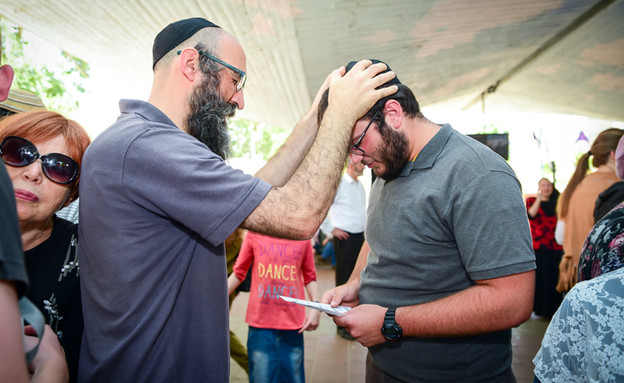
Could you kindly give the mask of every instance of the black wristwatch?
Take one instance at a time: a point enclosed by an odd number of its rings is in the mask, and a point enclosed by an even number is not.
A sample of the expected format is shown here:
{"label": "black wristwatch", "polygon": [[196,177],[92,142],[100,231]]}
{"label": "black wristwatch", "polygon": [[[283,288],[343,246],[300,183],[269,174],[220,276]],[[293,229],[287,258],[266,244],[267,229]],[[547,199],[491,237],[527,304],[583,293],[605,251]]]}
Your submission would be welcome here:
{"label": "black wristwatch", "polygon": [[388,308],[385,315],[383,325],[381,329],[381,333],[387,340],[391,341],[395,341],[400,339],[402,335],[402,328],[396,323],[395,318],[395,314],[396,308]]}

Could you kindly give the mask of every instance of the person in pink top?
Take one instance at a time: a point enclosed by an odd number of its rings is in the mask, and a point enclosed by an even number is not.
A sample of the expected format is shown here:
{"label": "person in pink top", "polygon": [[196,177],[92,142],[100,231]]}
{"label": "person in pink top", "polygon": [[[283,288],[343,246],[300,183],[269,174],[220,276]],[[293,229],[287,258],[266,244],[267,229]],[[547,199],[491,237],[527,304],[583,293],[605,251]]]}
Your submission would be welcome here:
{"label": "person in pink top", "polygon": [[228,279],[228,290],[230,295],[244,279],[250,266],[252,270],[251,286],[246,317],[249,328],[247,346],[248,350],[250,383],[275,382],[305,382],[303,332],[315,330],[319,323],[320,311],[310,309],[307,315],[304,307],[281,299],[280,296],[305,299],[304,286],[310,300],[318,301],[318,289],[312,244],[310,240],[298,241],[275,238],[248,231],[244,240],[232,273]]}

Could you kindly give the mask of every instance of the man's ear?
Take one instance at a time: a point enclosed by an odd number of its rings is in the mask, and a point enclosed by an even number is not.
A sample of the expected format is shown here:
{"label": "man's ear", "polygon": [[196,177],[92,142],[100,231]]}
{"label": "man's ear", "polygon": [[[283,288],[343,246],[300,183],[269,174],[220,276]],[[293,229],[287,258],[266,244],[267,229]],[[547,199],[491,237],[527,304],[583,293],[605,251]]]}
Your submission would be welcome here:
{"label": "man's ear", "polygon": [[197,50],[191,48],[187,48],[181,51],[179,61],[180,59],[180,69],[182,73],[190,82],[194,82],[197,78],[197,77],[201,72],[199,65],[199,54]]}
{"label": "man's ear", "polygon": [[386,102],[384,107],[385,123],[394,129],[397,129],[401,127],[403,117],[403,113],[402,108],[399,102],[395,100],[391,99]]}
{"label": "man's ear", "polygon": [[14,72],[13,68],[9,65],[4,65],[0,67],[0,101],[3,101],[7,99],[8,95],[14,76]]}

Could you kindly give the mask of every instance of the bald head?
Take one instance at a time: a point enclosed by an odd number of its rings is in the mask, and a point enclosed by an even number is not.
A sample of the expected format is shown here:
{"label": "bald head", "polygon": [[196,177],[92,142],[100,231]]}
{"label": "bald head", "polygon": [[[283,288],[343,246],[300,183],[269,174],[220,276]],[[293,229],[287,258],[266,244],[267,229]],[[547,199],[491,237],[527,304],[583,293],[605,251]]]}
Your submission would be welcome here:
{"label": "bald head", "polygon": [[[241,46],[233,36],[220,28],[210,26],[197,29],[190,36],[188,29],[182,34],[186,39],[180,40],[175,28],[169,26],[155,39],[154,56],[154,76],[152,88],[148,101],[162,111],[179,127],[188,132],[187,126],[189,117],[198,113],[198,109],[206,109],[212,102],[205,98],[215,98],[233,106],[239,109],[244,107],[243,91],[237,87],[246,69],[246,58]],[[167,44],[170,40],[178,42],[177,45]],[[199,19],[200,25],[205,25],[205,20]],[[224,116],[230,115],[229,111],[223,111]],[[195,26],[196,21],[191,21],[191,26]],[[174,38],[168,35],[174,33]]]}

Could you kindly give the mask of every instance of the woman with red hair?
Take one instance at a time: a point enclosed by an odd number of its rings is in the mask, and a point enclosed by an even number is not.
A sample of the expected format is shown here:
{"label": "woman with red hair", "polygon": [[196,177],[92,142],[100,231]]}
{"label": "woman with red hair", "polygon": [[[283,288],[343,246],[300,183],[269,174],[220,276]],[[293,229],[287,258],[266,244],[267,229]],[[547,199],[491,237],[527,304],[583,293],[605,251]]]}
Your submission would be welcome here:
{"label": "woman with red hair", "polygon": [[46,111],[35,111],[8,116],[0,121],[0,152],[13,186],[27,272],[30,282],[30,288],[26,296],[35,304],[44,315],[46,322],[55,332],[65,352],[70,374],[70,381],[76,381],[81,337],[83,328],[77,250],[77,225],[56,217],[55,213],[78,197],[79,170],[83,154],[90,142],[89,136],[81,126],[57,113]]}

